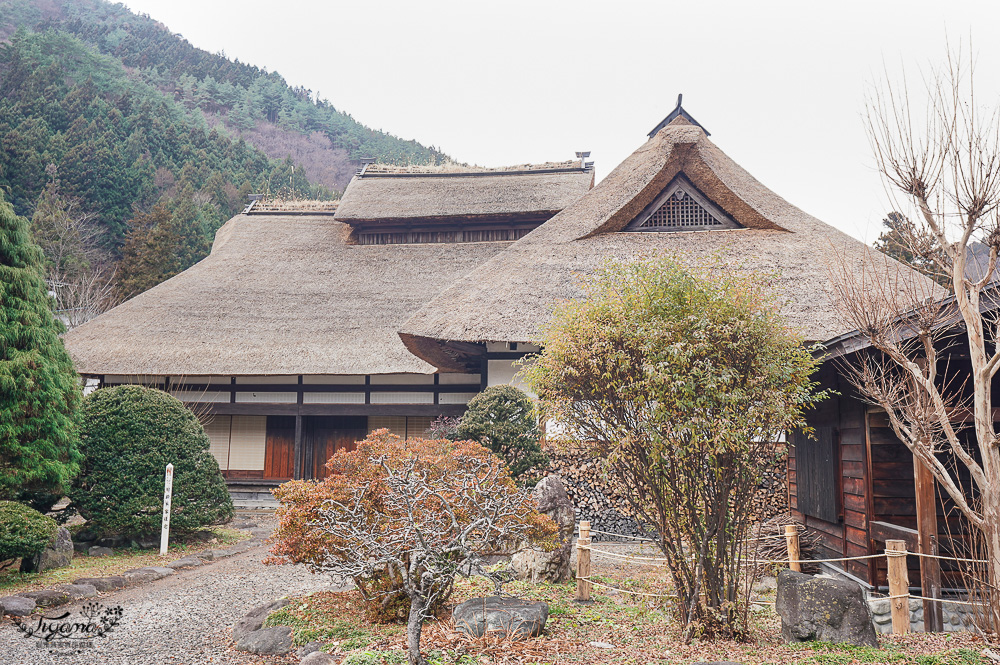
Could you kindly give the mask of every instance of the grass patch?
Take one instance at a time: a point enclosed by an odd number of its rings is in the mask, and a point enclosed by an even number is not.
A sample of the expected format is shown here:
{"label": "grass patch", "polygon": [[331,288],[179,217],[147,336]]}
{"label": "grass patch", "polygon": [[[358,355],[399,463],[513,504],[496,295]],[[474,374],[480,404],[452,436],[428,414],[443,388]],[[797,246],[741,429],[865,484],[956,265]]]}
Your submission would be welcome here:
{"label": "grass patch", "polygon": [[161,557],[158,549],[146,550],[135,548],[119,548],[114,554],[104,557],[91,557],[75,552],[70,566],[38,573],[20,573],[15,565],[0,573],[0,595],[13,595],[71,582],[80,577],[102,577],[119,574],[132,568],[161,565],[198,551],[230,545],[250,538],[250,532],[223,526],[202,529],[212,534],[214,542],[190,539],[186,541],[170,543],[167,554]]}
{"label": "grass patch", "polygon": [[813,665],[897,664],[902,665],[985,665],[990,662],[977,651],[969,648],[950,649],[938,654],[915,654],[909,653],[898,645],[889,645],[879,648],[823,643],[807,643],[801,647],[817,653],[802,659],[799,663]]}

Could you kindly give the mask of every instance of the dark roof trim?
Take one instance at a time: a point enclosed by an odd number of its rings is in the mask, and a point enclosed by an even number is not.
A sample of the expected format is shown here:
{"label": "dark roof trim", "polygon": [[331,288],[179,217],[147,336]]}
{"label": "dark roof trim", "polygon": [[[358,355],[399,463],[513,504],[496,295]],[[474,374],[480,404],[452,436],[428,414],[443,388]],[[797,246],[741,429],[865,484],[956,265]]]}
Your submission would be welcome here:
{"label": "dark roof trim", "polygon": [[364,173],[354,176],[359,179],[388,178],[439,178],[517,176],[526,175],[546,175],[562,173],[585,173],[592,170],[592,162],[590,168],[584,168],[580,167],[507,171],[453,172],[402,173]]}
{"label": "dark roof trim", "polygon": [[711,136],[710,132],[685,110],[681,107],[682,94],[678,94],[677,105],[674,110],[669,113],[648,135],[651,139],[662,129],[678,117],[682,117],[692,124],[697,126],[703,130],[706,136]]}

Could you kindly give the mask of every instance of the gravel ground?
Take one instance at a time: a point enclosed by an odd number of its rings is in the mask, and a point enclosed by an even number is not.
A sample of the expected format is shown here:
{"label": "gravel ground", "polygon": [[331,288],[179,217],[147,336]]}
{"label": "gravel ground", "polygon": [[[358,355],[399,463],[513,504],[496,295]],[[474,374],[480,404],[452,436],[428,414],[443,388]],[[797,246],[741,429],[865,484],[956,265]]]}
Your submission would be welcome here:
{"label": "gravel ground", "polygon": [[[0,623],[0,662],[11,665],[80,664],[120,665],[221,663],[235,665],[266,663],[297,662],[296,658],[269,657],[266,661],[260,657],[236,651],[231,644],[231,626],[252,608],[285,595],[299,595],[331,587],[328,577],[310,574],[303,566],[265,566],[260,562],[267,554],[267,546],[260,545],[241,554],[177,573],[145,585],[101,595],[98,600],[105,606],[122,606],[121,623],[105,636],[94,639],[92,648],[84,648],[75,653],[52,653],[38,646],[38,640],[25,638],[8,617]],[[45,616],[59,616],[68,610],[72,615],[66,620],[80,620],[80,602],[51,610]]]}

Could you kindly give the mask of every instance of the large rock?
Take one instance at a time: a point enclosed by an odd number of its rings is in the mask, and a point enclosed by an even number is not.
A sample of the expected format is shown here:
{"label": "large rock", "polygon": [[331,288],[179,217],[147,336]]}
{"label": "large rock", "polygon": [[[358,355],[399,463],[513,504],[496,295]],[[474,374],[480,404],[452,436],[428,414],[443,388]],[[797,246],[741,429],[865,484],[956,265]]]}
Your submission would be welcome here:
{"label": "large rock", "polygon": [[20,595],[33,599],[38,607],[54,607],[68,603],[73,600],[72,596],[63,589],[45,589],[43,590],[25,593]]}
{"label": "large rock", "polygon": [[777,579],[776,611],[781,616],[782,636],[787,642],[821,641],[869,646],[877,646],[878,642],[872,620],[872,615],[860,585],[852,581],[812,576],[788,570],[782,570]]}
{"label": "large rock", "polygon": [[248,633],[237,641],[237,648],[243,651],[260,654],[284,654],[290,652],[292,648],[292,629],[287,626],[277,626],[273,627],[263,628]]}
{"label": "large rock", "polygon": [[540,635],[548,616],[548,606],[545,602],[524,600],[517,598],[503,596],[476,597],[460,604],[453,610],[453,619],[457,630],[469,636],[479,637],[487,633],[498,633],[520,639]]}
{"label": "large rock", "polygon": [[95,557],[110,556],[114,553],[113,549],[108,547],[96,546],[91,546],[87,552],[88,556]]}
{"label": "large rock", "polygon": [[35,609],[36,603],[34,599],[22,596],[8,596],[0,598],[0,614],[6,614],[14,616],[27,616]]}
{"label": "large rock", "polygon": [[89,598],[96,596],[98,592],[95,585],[74,583],[75,584],[65,584],[57,585],[54,590],[66,593],[73,601]]}
{"label": "large rock", "polygon": [[74,551],[73,545],[69,531],[63,527],[59,527],[53,535],[44,550],[32,557],[22,559],[20,570],[25,573],[36,573],[57,568],[66,567],[71,564]]}
{"label": "large rock", "polygon": [[80,585],[93,585],[98,592],[106,592],[125,587],[127,582],[124,576],[109,576],[98,578],[79,578],[74,580],[73,584]]}
{"label": "large rock", "polygon": [[329,654],[321,651],[314,651],[307,655],[300,661],[300,665],[336,665],[337,659]]}
{"label": "large rock", "polygon": [[559,527],[558,546],[553,552],[546,552],[536,548],[527,548],[515,554],[511,561],[511,567],[517,572],[519,579],[527,579],[534,583],[541,581],[562,582],[569,580],[571,576],[570,560],[572,553],[572,538],[575,526],[575,512],[560,476],[550,475],[538,482],[532,493],[539,507],[539,511],[551,517]]}
{"label": "large rock", "polygon": [[277,610],[286,606],[290,601],[286,599],[280,599],[254,608],[235,624],[233,628],[233,633],[234,639],[238,641],[250,633],[260,629],[269,614]]}

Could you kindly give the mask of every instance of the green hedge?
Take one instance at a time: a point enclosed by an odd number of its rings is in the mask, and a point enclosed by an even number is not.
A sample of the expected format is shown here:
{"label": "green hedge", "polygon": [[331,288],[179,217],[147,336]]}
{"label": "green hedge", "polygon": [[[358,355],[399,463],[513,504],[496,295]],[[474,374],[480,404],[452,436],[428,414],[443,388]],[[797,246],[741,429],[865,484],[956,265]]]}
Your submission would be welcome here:
{"label": "green hedge", "polygon": [[0,501],[0,563],[20,558],[29,558],[43,550],[58,527],[54,520],[25,505],[10,501]]}
{"label": "green hedge", "polygon": [[216,460],[209,450],[209,440],[197,418],[179,400],[164,392],[138,386],[121,386],[97,390],[85,398],[82,411],[81,448],[85,461],[70,493],[73,504],[88,523],[88,530],[99,534],[132,536],[154,534],[160,531],[165,466],[170,462],[174,465],[171,531],[182,533],[232,517],[233,506]]}

